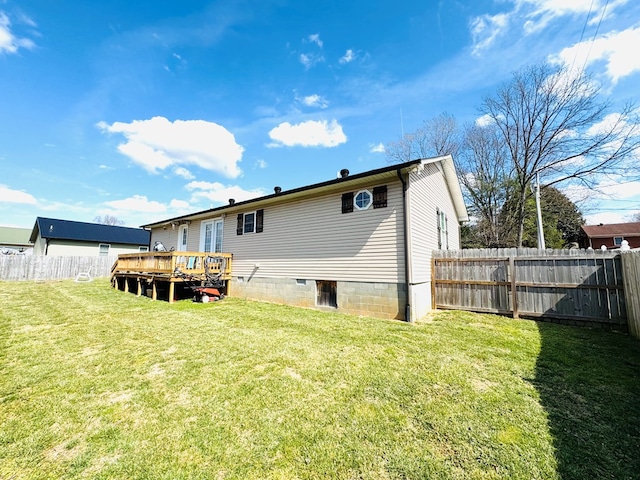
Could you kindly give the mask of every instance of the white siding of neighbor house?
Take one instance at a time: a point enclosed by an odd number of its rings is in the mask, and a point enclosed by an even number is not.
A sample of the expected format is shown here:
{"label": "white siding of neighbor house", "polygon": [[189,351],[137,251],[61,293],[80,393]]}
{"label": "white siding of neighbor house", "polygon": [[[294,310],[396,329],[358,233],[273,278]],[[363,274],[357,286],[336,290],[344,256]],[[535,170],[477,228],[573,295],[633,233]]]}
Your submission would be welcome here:
{"label": "white siding of neighbor house", "polygon": [[[48,246],[47,255],[52,256],[100,256],[100,243],[109,244],[106,242],[86,242],[63,240],[57,240],[51,239]],[[111,256],[128,253],[138,253],[140,246],[136,245],[116,244],[110,244],[108,256]],[[34,254],[44,254],[44,249],[40,252],[34,252]]]}
{"label": "white siding of neighbor house", "polygon": [[[412,300],[412,306],[417,319],[431,308],[431,269],[432,251],[438,249],[438,209],[446,214],[448,227],[448,248],[452,250],[459,249],[459,222],[444,175],[438,164],[426,164],[423,170],[410,173],[408,198],[410,203],[410,232]],[[441,248],[446,249],[447,245],[443,244]]]}
{"label": "white siding of neighbor house", "polygon": [[[233,276],[313,279],[343,281],[358,281],[404,283],[402,188],[399,181],[391,181],[387,184],[387,207],[375,209],[371,206],[366,210],[341,214],[342,193],[351,191],[355,194],[365,188],[372,192],[379,183],[306,198],[264,206],[264,232],[236,235],[237,213],[252,213],[259,207],[249,206],[245,209],[227,213],[224,219],[223,252],[233,253]],[[158,239],[168,248],[177,244],[177,231],[153,228],[151,246]],[[201,221],[194,221],[189,225],[188,238],[188,250],[200,251],[200,233]],[[221,217],[219,213],[203,221]]]}

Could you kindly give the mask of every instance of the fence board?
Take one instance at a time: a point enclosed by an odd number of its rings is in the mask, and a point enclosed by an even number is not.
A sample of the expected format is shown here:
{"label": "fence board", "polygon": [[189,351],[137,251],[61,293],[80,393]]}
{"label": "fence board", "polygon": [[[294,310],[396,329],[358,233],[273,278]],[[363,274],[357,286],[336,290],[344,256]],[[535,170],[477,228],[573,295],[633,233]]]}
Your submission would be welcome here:
{"label": "fence board", "polygon": [[628,318],[629,333],[635,337],[640,339],[640,252],[625,252],[621,257],[621,263],[624,279],[626,307]]}
{"label": "fence board", "polygon": [[15,281],[40,281],[66,279],[74,279],[81,272],[87,272],[91,267],[91,277],[95,278],[110,276],[111,268],[118,256],[51,256],[29,255],[0,256],[0,280]]}
{"label": "fence board", "polygon": [[472,250],[434,252],[434,304],[436,308],[452,308],[479,311],[507,312],[515,316],[548,317],[575,321],[581,323],[608,324],[624,330],[627,326],[627,312],[620,254],[616,252],[573,250],[503,249],[476,249]]}

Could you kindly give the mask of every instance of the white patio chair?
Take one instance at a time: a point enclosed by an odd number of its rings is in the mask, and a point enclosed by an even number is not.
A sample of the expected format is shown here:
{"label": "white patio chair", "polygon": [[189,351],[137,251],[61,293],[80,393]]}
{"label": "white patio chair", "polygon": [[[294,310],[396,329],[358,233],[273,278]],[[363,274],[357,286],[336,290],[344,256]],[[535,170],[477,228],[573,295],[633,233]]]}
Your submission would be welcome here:
{"label": "white patio chair", "polygon": [[91,266],[88,271],[78,273],[75,279],[75,282],[89,282],[93,280],[90,274],[91,271],[93,267]]}

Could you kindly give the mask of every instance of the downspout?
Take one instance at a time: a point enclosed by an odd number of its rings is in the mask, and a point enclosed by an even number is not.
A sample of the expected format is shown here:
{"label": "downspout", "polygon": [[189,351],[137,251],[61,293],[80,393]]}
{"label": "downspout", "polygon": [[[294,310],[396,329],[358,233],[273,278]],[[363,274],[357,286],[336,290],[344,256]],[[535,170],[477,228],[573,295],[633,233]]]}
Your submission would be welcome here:
{"label": "downspout", "polygon": [[411,323],[410,284],[411,279],[410,272],[410,266],[409,257],[410,253],[409,249],[410,245],[409,238],[409,219],[407,205],[407,184],[401,172],[401,168],[397,168],[397,175],[402,184],[403,212],[404,245],[404,260],[405,278],[406,292],[405,317],[405,321]]}
{"label": "downspout", "polygon": [[48,255],[48,250],[49,246],[50,238],[46,238],[45,249],[44,256]]}

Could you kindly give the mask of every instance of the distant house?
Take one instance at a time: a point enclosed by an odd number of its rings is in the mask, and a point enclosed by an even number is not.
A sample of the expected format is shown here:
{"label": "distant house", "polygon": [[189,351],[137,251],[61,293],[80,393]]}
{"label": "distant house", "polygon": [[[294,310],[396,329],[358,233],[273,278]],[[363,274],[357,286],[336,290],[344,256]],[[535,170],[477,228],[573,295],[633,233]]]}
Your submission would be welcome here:
{"label": "distant house", "polygon": [[225,252],[233,255],[233,270],[229,285],[231,295],[310,307],[330,308],[356,314],[411,320],[419,318],[431,308],[431,262],[433,249],[460,249],[460,222],[468,221],[468,217],[452,158],[448,156],[417,160],[352,175],[345,168],[339,178],[285,191],[275,186],[273,194],[242,202],[231,201],[227,205],[146,225],[151,230],[152,242],[159,242],[176,252]]}
{"label": "distant house", "polygon": [[584,233],[581,246],[585,248],[600,249],[603,245],[610,249],[614,249],[619,248],[625,239],[628,243],[630,248],[640,248],[640,222],[631,222],[629,223],[605,224],[583,226],[582,229]]}
{"label": "distant house", "polygon": [[34,244],[34,255],[77,256],[117,255],[123,253],[131,253],[149,251],[150,232],[143,229],[47,218],[37,217],[29,239]]}
{"label": "distant house", "polygon": [[28,254],[32,252],[33,244],[29,240],[31,232],[30,229],[7,227],[0,227],[0,254],[13,254],[17,253]]}

